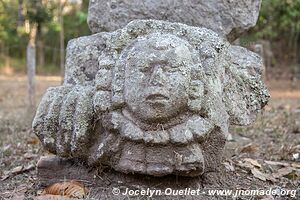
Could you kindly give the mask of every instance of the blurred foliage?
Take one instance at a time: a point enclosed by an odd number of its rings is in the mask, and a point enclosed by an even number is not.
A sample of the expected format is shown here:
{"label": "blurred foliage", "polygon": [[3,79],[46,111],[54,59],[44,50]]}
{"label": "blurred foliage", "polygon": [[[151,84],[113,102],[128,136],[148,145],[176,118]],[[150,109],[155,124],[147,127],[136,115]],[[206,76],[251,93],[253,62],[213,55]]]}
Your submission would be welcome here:
{"label": "blurred foliage", "polygon": [[[52,18],[51,14],[47,8],[46,6],[45,8],[40,0],[32,0],[30,1],[25,1],[25,4],[24,2],[27,11],[26,16],[28,20],[32,23],[36,23],[40,25],[45,23],[49,22]],[[21,6],[25,6],[23,5],[18,5]],[[23,3],[23,1],[20,2]]]}
{"label": "blurred foliage", "polygon": [[[0,68],[6,61],[6,56],[12,59],[19,59],[23,62],[25,59],[30,27],[34,24],[38,24],[37,49],[37,57],[42,59],[44,64],[36,67],[38,72],[47,72],[47,66],[51,72],[55,65],[58,73],[60,60],[59,53],[60,52],[59,37],[61,26],[59,22],[60,6],[63,1],[64,35],[65,46],[70,39],[90,34],[86,20],[87,20],[88,0],[0,0]],[[251,44],[259,40],[266,40],[271,41],[274,53],[279,60],[286,60],[291,63],[299,63],[300,33],[300,0],[262,0],[262,5],[258,22],[256,27],[249,31],[249,33],[241,38],[241,42],[245,41]],[[15,69],[21,69],[18,65]],[[279,57],[283,55],[285,59]],[[16,62],[10,62],[11,65]]]}
{"label": "blurred foliage", "polygon": [[[258,21],[256,26],[248,33],[247,37],[256,40],[266,40],[271,41],[274,53],[278,56],[284,56],[281,54],[286,54],[285,57],[289,62],[294,63],[298,63],[299,61],[300,33],[300,0],[262,0],[262,4]],[[282,48],[285,48],[284,52],[282,52]]]}
{"label": "blurred foliage", "polygon": [[[60,60],[59,54],[60,52],[59,35],[61,28],[59,17],[61,10],[60,3],[62,7],[65,46],[70,39],[90,34],[86,21],[87,21],[88,0],[6,0],[0,0],[0,68],[5,66],[7,63],[7,59],[9,59],[9,64],[15,71],[24,72],[25,70],[26,49],[29,38],[29,32],[31,27],[36,24],[38,28],[36,45],[37,47],[37,57],[43,57],[43,66],[37,66],[37,72],[45,74],[56,72],[58,73]],[[22,64],[22,66],[16,66],[13,64]],[[19,58],[20,62],[16,62]]]}
{"label": "blurred foliage", "polygon": [[[300,0],[263,0],[259,19],[257,25],[255,29],[255,34],[258,38],[273,39],[277,39],[282,36],[287,37],[300,32]],[[289,38],[286,38],[288,42]]]}
{"label": "blurred foliage", "polygon": [[1,0],[0,3],[0,41],[1,45],[9,45],[18,44],[21,40],[22,39],[18,36],[16,27],[17,23],[17,15],[16,17],[18,6],[18,2],[16,1],[9,2],[4,0]]}

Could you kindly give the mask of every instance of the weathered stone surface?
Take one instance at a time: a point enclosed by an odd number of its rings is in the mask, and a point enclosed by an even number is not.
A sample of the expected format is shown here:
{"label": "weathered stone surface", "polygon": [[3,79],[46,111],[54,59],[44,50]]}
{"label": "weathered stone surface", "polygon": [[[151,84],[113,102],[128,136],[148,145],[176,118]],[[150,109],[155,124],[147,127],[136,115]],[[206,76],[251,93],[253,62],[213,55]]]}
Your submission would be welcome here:
{"label": "weathered stone surface", "polygon": [[208,28],[218,33],[222,36],[226,36],[231,41],[235,40],[240,35],[251,27],[255,25],[258,17],[261,1],[262,0],[214,0],[210,1],[204,0],[154,0],[90,0],[89,8],[88,21],[89,26],[92,32],[95,33],[106,31],[113,31],[123,27],[134,19],[152,19],[183,23],[189,25]]}
{"label": "weathered stone surface", "polygon": [[241,47],[233,46],[210,29],[187,26],[183,24],[152,20],[135,20],[122,29],[109,33],[100,33],[71,40],[67,49],[66,74],[64,85],[49,89],[42,99],[33,123],[33,129],[47,150],[62,157],[80,159],[92,166],[99,167],[107,164],[119,172],[146,174],[156,176],[175,174],[185,176],[196,176],[208,171],[212,171],[219,165],[229,124],[247,125],[253,121],[256,114],[268,101],[269,95],[261,79],[261,59],[255,54]]}
{"label": "weathered stone surface", "polygon": [[[135,174],[134,175],[117,172],[108,167],[99,170],[91,168],[73,159],[66,159],[56,156],[50,156],[46,157],[42,157],[37,164],[37,170],[39,185],[45,187],[56,183],[76,180],[80,182],[89,190],[88,199],[93,200],[113,200],[136,199],[175,200],[173,199],[196,200],[221,199],[228,199],[228,197],[211,196],[207,190],[218,190],[221,188],[227,188],[227,190],[235,190],[242,185],[250,185],[254,188],[263,189],[267,190],[273,186],[269,182],[256,180],[256,181],[251,180],[251,175],[243,174],[237,174],[237,172],[225,171],[223,165],[219,165],[218,172],[207,173],[200,177],[185,177],[172,175],[161,177],[157,177]],[[137,195],[128,194],[128,190],[139,191]],[[148,191],[147,193],[140,193],[143,190]],[[120,193],[113,192],[117,189]],[[148,190],[153,190],[151,195]],[[161,193],[155,193],[155,191],[161,191]],[[194,190],[194,194],[193,192],[185,190]]]}

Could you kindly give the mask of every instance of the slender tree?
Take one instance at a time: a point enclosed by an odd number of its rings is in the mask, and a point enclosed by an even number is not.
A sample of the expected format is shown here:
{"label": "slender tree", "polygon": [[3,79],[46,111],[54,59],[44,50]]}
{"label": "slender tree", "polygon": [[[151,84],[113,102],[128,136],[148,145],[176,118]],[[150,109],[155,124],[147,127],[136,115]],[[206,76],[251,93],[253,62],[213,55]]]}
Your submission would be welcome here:
{"label": "slender tree", "polygon": [[59,33],[60,39],[60,64],[61,78],[61,82],[65,81],[64,80],[64,73],[65,69],[64,64],[65,55],[64,50],[65,52],[64,37],[64,21],[63,12],[65,5],[67,1],[61,0],[59,0],[59,13],[60,31],[60,35]]}
{"label": "slender tree", "polygon": [[29,41],[27,47],[27,68],[28,84],[28,88],[29,106],[30,110],[34,110],[35,102],[35,84],[36,64],[36,44],[35,46],[36,41],[37,29],[37,25],[35,24],[33,24],[29,35]]}

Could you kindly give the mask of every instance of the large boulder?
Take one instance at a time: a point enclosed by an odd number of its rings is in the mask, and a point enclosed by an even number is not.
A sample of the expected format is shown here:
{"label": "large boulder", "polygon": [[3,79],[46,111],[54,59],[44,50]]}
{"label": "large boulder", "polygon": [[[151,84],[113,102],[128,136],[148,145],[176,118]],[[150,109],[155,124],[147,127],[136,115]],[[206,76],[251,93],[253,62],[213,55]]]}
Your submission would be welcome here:
{"label": "large boulder", "polygon": [[91,0],[89,6],[88,23],[92,32],[95,33],[106,31],[112,31],[124,27],[126,24],[135,19],[152,19],[163,20],[173,22],[178,22],[193,26],[208,28],[227,38],[229,41],[233,41],[243,33],[255,25],[258,17],[261,1],[262,0],[213,0],[209,1],[205,0]]}

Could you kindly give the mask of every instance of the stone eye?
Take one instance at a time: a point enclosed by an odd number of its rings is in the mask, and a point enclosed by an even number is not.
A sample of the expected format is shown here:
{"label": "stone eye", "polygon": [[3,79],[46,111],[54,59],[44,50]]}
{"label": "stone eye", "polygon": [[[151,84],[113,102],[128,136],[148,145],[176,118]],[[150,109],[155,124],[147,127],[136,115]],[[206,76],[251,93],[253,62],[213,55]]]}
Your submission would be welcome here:
{"label": "stone eye", "polygon": [[163,71],[170,72],[175,72],[179,70],[179,66],[175,65],[167,65],[163,68],[166,69]]}
{"label": "stone eye", "polygon": [[138,70],[144,73],[149,72],[150,71],[150,67],[148,66],[139,66],[138,68],[140,69]]}
{"label": "stone eye", "polygon": [[110,9],[116,9],[117,6],[114,4],[113,3],[110,7],[112,8]]}

